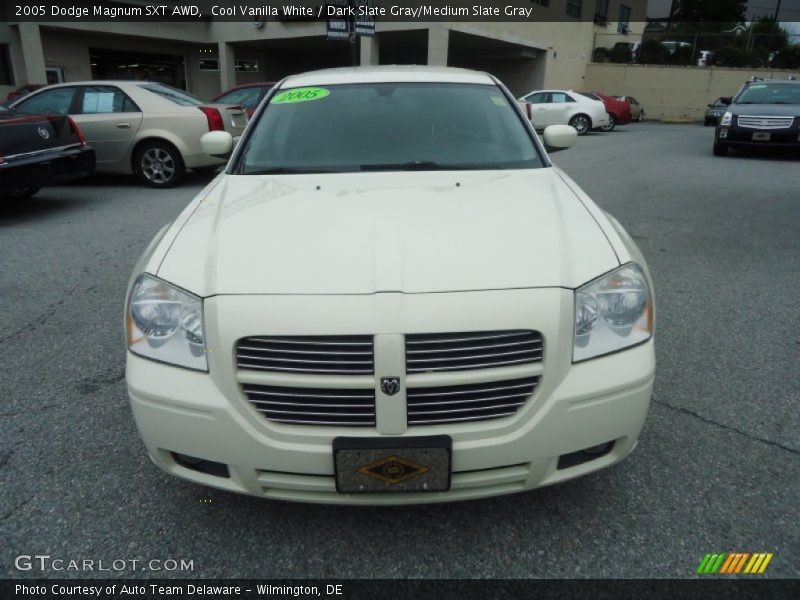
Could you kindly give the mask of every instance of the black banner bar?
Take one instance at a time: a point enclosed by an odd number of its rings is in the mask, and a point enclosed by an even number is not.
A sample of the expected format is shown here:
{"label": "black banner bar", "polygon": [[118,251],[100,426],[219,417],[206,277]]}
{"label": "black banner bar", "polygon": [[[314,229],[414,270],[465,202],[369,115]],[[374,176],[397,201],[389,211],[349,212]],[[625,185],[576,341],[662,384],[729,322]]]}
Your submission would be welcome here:
{"label": "black banner bar", "polygon": [[[613,23],[621,18],[621,14],[607,14],[598,22],[594,0],[586,0],[581,3],[537,2],[530,0],[363,0],[352,3],[353,12],[348,15],[335,14],[336,3],[323,0],[180,0],[120,0],[116,2],[105,0],[0,0],[0,20],[8,22],[121,22],[172,21],[193,22],[213,20],[251,22],[255,20],[266,21],[319,20],[348,17],[359,22],[364,34],[368,35],[373,21],[424,22],[588,22]],[[679,22],[694,22],[699,19],[704,23],[737,21],[737,17],[711,9],[701,13],[646,15],[648,3],[643,0],[630,0],[630,22],[646,22],[649,15],[672,25]],[[783,0],[780,4],[780,21],[800,21],[800,0]],[[769,1],[754,4],[740,17],[776,16],[776,10]]]}
{"label": "black banner bar", "polygon": [[7,600],[39,599],[44,600],[83,600],[88,599],[141,600],[256,599],[285,600],[301,598],[320,598],[326,600],[402,600],[453,599],[510,600],[518,598],[616,600],[648,598],[648,600],[669,599],[705,600],[726,599],[780,600],[800,597],[800,581],[707,576],[701,579],[689,580],[396,580],[306,580],[156,579],[40,579],[0,580],[0,598]]}

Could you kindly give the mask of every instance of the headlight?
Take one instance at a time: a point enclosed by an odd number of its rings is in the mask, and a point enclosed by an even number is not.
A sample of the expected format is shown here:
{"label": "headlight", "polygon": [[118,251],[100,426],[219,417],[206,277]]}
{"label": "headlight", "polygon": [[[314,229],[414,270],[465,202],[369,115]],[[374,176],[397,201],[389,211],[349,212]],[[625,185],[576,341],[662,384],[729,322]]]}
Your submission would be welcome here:
{"label": "headlight", "polygon": [[575,293],[575,325],[573,355],[573,361],[577,362],[611,353],[644,342],[651,337],[653,326],[653,307],[651,293],[647,279],[641,267],[634,263],[630,263],[579,288]]}
{"label": "headlight", "polygon": [[721,122],[720,120],[720,125],[725,126],[730,126],[732,123],[732,119],[733,115],[730,111],[726,111],[722,117]]}
{"label": "headlight", "polygon": [[198,370],[208,371],[203,326],[202,299],[147,274],[142,274],[135,281],[129,297],[126,312],[126,331],[128,347],[135,354],[159,361]]}

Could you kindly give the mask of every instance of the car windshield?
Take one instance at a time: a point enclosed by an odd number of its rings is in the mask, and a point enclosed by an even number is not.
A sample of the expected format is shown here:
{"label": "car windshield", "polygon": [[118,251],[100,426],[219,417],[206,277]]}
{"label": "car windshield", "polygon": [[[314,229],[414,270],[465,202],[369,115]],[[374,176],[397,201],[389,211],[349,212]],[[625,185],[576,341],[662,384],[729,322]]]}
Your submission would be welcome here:
{"label": "car windshield", "polygon": [[160,83],[147,83],[141,85],[142,88],[165,98],[177,104],[184,106],[198,106],[206,103],[204,101],[182,90]]}
{"label": "car windshield", "polygon": [[735,101],[736,104],[787,104],[789,105],[800,104],[800,83],[796,84],[780,84],[758,83],[746,87],[738,96]]}
{"label": "car windshield", "polygon": [[542,167],[543,162],[530,135],[517,111],[496,86],[435,83],[365,83],[282,90],[275,94],[247,140],[233,172],[243,174],[472,169],[513,169]]}

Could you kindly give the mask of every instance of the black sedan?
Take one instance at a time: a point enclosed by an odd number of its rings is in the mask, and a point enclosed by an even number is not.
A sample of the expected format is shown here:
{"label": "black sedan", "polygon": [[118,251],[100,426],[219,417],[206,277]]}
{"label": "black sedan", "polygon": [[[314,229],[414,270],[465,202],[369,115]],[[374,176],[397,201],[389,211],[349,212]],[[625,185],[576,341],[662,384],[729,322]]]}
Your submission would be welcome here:
{"label": "black sedan", "polygon": [[756,147],[782,147],[800,149],[800,81],[790,80],[757,80],[746,83],[733,99],[721,118],[716,128],[713,150],[714,155],[725,156],[730,148],[746,149]]}
{"label": "black sedan", "polygon": [[93,171],[95,166],[95,151],[87,146],[84,138],[77,125],[68,116],[52,115],[25,115],[8,109],[0,108],[0,198],[23,197],[35,194],[42,186],[58,184],[87,175]]}
{"label": "black sedan", "polygon": [[724,113],[731,100],[731,97],[721,97],[716,99],[713,103],[708,104],[708,108],[705,114],[704,124],[705,126],[716,125],[720,118]]}

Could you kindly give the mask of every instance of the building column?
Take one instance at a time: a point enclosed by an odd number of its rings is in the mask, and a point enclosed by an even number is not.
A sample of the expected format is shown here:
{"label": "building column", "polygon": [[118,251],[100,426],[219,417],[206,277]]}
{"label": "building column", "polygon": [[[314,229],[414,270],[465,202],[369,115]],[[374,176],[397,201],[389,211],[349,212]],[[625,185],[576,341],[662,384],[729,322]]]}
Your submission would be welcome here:
{"label": "building column", "polygon": [[25,67],[26,84],[47,84],[44,54],[39,25],[35,23],[23,22],[18,24],[20,37],[22,54]]}
{"label": "building column", "polygon": [[379,39],[375,36],[360,36],[360,66],[379,65]]}
{"label": "building column", "polygon": [[447,66],[448,62],[449,30],[441,25],[432,25],[428,31],[428,65]]}
{"label": "building column", "polygon": [[235,86],[236,84],[236,74],[234,61],[235,59],[235,54],[233,46],[225,42],[218,42],[218,57],[220,78],[221,90],[223,92]]}

